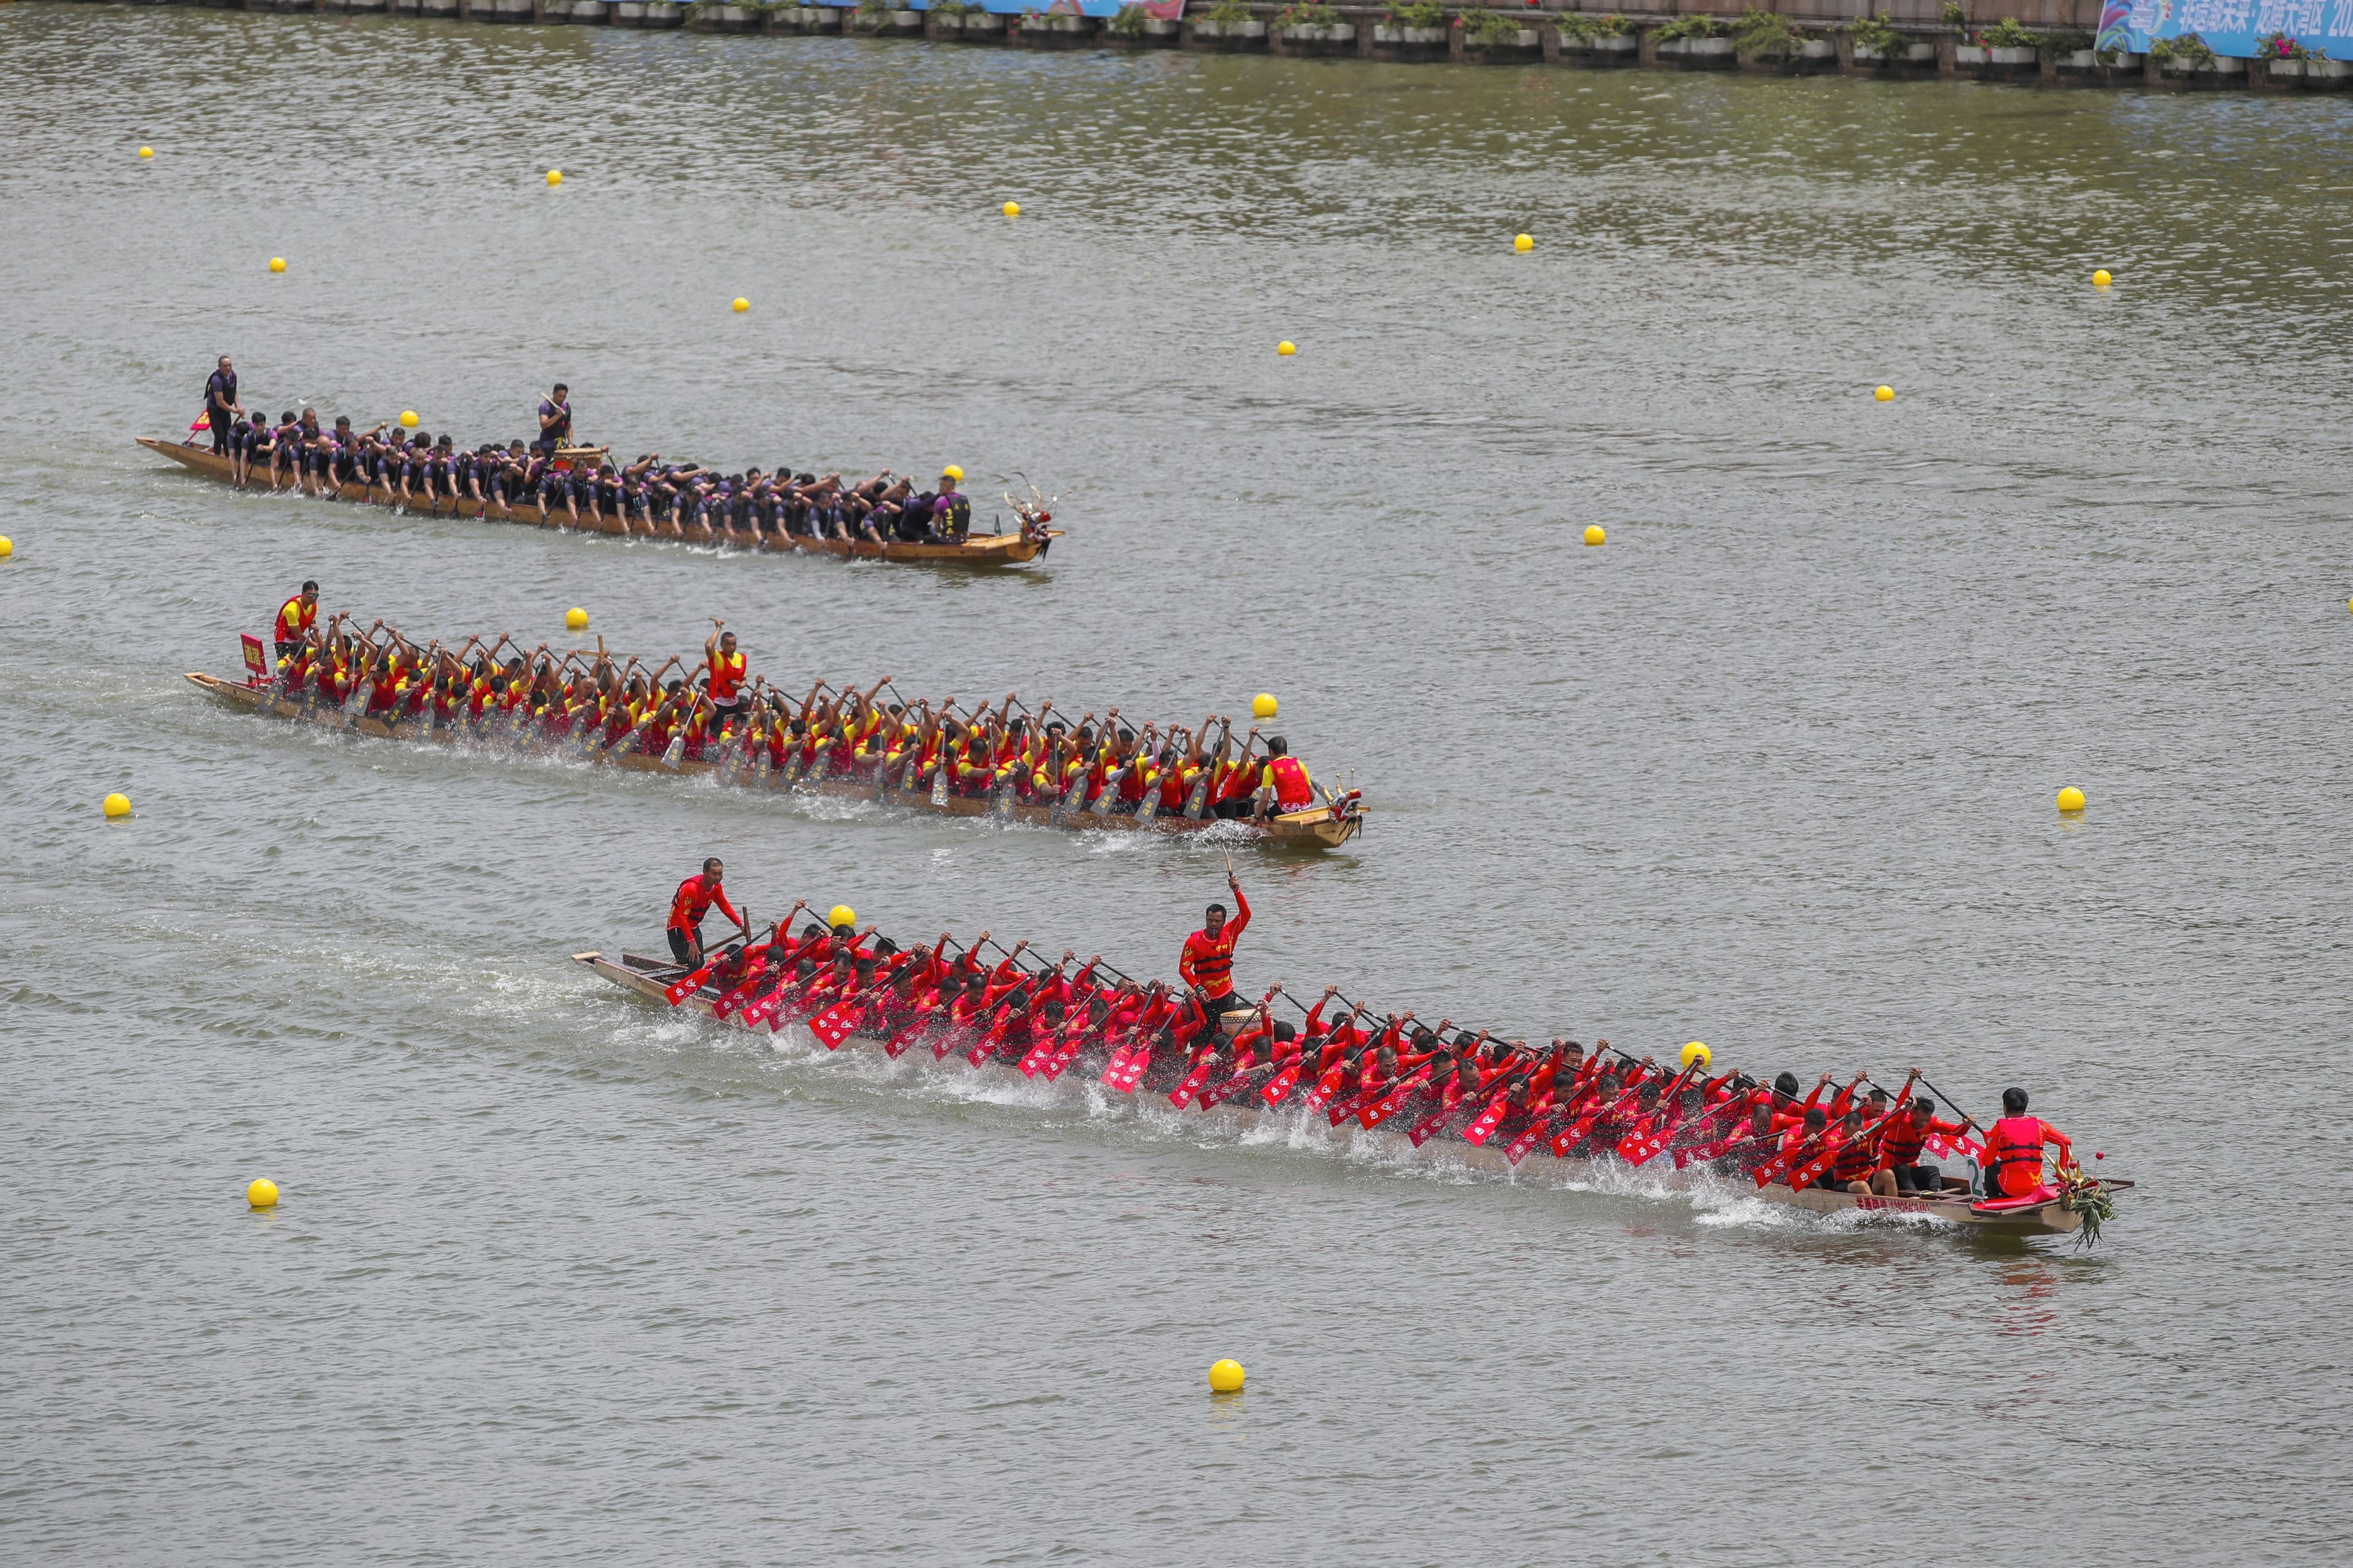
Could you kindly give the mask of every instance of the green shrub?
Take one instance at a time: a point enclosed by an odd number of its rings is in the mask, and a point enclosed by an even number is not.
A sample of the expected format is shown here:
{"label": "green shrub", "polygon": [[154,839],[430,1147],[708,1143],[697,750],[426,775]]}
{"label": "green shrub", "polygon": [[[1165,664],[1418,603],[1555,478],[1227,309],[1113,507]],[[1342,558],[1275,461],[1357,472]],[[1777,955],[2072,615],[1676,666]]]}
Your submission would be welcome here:
{"label": "green shrub", "polygon": [[1785,58],[1796,52],[1805,35],[1786,17],[1775,12],[1750,10],[1736,25],[1733,34],[1736,48],[1743,54],[1757,58]]}
{"label": "green shrub", "polygon": [[1886,59],[1904,59],[1908,53],[1911,40],[1894,28],[1888,15],[1883,12],[1875,16],[1865,16],[1845,25],[1842,30],[1857,49],[1871,51]]}
{"label": "green shrub", "polygon": [[1673,18],[1652,32],[1653,42],[1662,44],[1694,38],[1705,38],[1722,36],[1725,25],[1716,17],[1702,15]]}
{"label": "green shrub", "polygon": [[1124,4],[1105,26],[1105,30],[1113,37],[1131,39],[1141,37],[1144,32],[1145,16],[1141,5],[1131,1]]}
{"label": "green shrub", "polygon": [[1241,24],[1252,19],[1249,5],[1242,0],[1216,0],[1208,12],[1208,19],[1219,25],[1220,28]]}
{"label": "green shrub", "polygon": [[1493,47],[1517,43],[1522,20],[1509,13],[1480,6],[1461,14],[1466,43],[1477,47]]}
{"label": "green shrub", "polygon": [[1443,9],[1440,0],[1398,0],[1388,7],[1387,19],[1390,25],[1407,28],[1430,28],[1441,26],[1443,20]]}
{"label": "green shrub", "polygon": [[1318,0],[1298,0],[1277,14],[1276,22],[1279,26],[1325,26],[1336,23],[1337,16],[1332,6]]}

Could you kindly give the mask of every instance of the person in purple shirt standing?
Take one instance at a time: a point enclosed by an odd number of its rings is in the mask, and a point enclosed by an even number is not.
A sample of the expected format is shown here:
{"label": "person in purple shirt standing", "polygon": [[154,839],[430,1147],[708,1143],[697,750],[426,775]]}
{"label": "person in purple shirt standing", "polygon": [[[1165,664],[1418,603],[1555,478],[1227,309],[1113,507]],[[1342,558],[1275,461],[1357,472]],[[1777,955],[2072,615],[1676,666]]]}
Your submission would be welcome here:
{"label": "person in purple shirt standing", "polygon": [[570,444],[572,434],[572,413],[568,402],[568,385],[559,383],[553,387],[550,397],[542,401],[538,408],[540,435],[538,444],[543,453],[551,459],[558,448]]}
{"label": "person in purple shirt standing", "polygon": [[216,455],[227,456],[229,451],[231,428],[236,417],[244,412],[237,397],[237,381],[230,357],[224,355],[219,358],[216,369],[208,379],[205,391],[206,416]]}

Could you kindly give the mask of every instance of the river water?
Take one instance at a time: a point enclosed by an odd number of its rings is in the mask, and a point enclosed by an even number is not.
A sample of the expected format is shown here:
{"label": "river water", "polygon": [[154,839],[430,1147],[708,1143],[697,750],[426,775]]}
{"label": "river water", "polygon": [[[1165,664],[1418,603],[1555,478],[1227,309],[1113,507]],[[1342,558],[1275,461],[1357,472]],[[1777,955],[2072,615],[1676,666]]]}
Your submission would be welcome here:
{"label": "river water", "polygon": [[[973,49],[23,5],[0,8],[0,276],[16,339],[0,447],[0,764],[5,771],[0,1547],[13,1562],[1942,1563],[2024,1551],[2084,1563],[2316,1562],[2348,1552],[2344,1112],[2353,571],[2346,545],[2353,104]],[[844,900],[899,933],[986,928],[1167,974],[1229,847],[993,829],[263,727],[188,689],[305,575],[337,606],[445,637],[492,627],[554,640],[575,603],[616,648],[687,651],[723,616],[762,670],[1190,720],[1270,689],[1317,776],[1364,786],[1377,812],[1361,843],[1320,859],[1232,849],[1255,910],[1239,972],[1516,1031],[1666,1050],[1693,1037],[1761,1071],[1920,1068],[1982,1117],[2010,1082],[2137,1190],[2096,1251],[1810,1220],[1725,1193],[1488,1177],[1282,1125],[1247,1134],[922,1067],[763,1048],[610,994],[565,954],[657,946],[669,889],[712,852],[756,915]],[[619,543],[230,494],[154,462],[130,437],[183,428],[220,352],[249,399],[504,440],[561,377],[590,437],[724,463],[1024,473],[1059,494],[1071,533],[1040,568],[971,575]],[[1213,1401],[1203,1368],[1234,1355],[1249,1391]],[[260,1173],[287,1194],[266,1215],[238,1195]]]}

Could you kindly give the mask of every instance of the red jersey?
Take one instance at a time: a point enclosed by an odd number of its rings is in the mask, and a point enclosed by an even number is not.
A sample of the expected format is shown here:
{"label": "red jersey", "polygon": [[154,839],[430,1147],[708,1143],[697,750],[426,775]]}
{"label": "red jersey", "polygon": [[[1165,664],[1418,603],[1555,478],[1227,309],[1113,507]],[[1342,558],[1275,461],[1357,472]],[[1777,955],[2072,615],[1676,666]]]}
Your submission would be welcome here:
{"label": "red jersey", "polygon": [[715,703],[725,704],[733,700],[746,671],[746,656],[740,652],[731,655],[715,651],[710,655],[709,695]]}
{"label": "red jersey", "polygon": [[711,907],[715,903],[722,912],[740,927],[744,922],[724,895],[721,883],[699,874],[682,881],[675,892],[669,922],[670,929],[689,931],[696,931]]}
{"label": "red jersey", "polygon": [[1232,993],[1231,968],[1236,942],[1250,921],[1250,910],[1246,899],[1236,890],[1237,914],[1224,922],[1214,939],[1204,930],[1194,932],[1187,938],[1179,961],[1179,975],[1187,983],[1198,986],[1212,1000],[1221,1000]]}

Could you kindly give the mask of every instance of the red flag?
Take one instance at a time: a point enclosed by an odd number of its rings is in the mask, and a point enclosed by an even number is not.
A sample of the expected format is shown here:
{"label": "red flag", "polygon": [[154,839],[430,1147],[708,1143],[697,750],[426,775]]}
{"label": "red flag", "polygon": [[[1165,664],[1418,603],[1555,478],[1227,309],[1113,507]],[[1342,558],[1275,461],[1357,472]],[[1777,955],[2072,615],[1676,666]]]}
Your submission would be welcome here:
{"label": "red flag", "polygon": [[842,1002],[809,1019],[808,1028],[829,1050],[836,1049],[849,1037],[855,1026],[859,1009],[852,1004]]}
{"label": "red flag", "polygon": [[1290,1092],[1298,1081],[1303,1064],[1303,1057],[1293,1060],[1267,1084],[1261,1092],[1264,1102],[1270,1107],[1279,1104]]}

